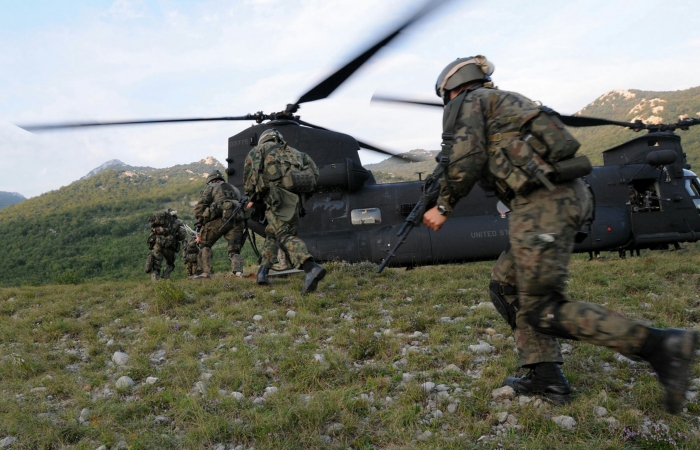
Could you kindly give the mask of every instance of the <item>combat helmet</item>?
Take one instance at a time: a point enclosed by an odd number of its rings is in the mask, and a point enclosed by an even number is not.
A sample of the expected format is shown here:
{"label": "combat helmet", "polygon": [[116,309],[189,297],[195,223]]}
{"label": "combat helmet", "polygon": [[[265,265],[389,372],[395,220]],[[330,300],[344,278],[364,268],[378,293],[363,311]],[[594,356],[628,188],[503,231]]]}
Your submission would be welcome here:
{"label": "combat helmet", "polygon": [[222,181],[226,181],[222,173],[217,169],[217,170],[212,171],[208,176],[206,181],[209,183],[213,182],[213,181],[218,179]]}
{"label": "combat helmet", "polygon": [[448,92],[463,84],[477,80],[491,81],[491,77],[496,67],[482,55],[478,55],[473,57],[459,58],[452,62],[445,67],[438,77],[435,88],[437,96],[443,99],[445,104],[449,101]]}
{"label": "combat helmet", "polygon": [[278,130],[274,128],[270,128],[262,133],[259,137],[258,144],[262,144],[266,142],[273,141],[280,143],[285,143],[282,134]]}

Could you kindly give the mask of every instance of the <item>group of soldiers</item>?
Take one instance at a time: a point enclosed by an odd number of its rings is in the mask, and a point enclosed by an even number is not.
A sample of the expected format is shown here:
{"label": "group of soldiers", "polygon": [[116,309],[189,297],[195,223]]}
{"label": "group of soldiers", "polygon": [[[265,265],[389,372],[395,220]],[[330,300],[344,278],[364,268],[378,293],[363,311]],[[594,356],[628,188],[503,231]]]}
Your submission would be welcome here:
{"label": "group of soldiers", "polygon": [[[151,280],[167,279],[173,270],[175,257],[184,241],[183,256],[189,279],[210,279],[213,272],[213,245],[223,236],[228,243],[228,254],[232,275],[243,277],[244,261],[241,252],[246,236],[246,221],[251,217],[252,211],[264,209],[264,216],[267,223],[265,241],[261,249],[260,266],[257,275],[257,284],[269,285],[269,271],[277,260],[283,259],[286,264],[294,268],[302,268],[306,274],[301,294],[316,290],[319,281],[324,278],[326,271],[321,265],[316,263],[297,233],[300,218],[304,213],[303,204],[314,191],[319,174],[317,166],[308,155],[289,146],[279,131],[270,128],[260,136],[257,146],[251,150],[245,161],[244,178],[245,196],[234,186],[225,181],[223,174],[218,169],[208,174],[206,187],[200,194],[194,209],[196,225],[188,239],[188,226],[177,218],[176,211],[171,210],[153,215],[150,220],[151,230],[148,241],[151,252],[148,256],[145,271],[151,274]],[[162,259],[166,259],[166,266],[161,275]]]}
{"label": "group of soldiers", "polygon": [[[542,395],[558,403],[568,402],[571,397],[570,386],[561,368],[563,361],[558,339],[577,340],[611,348],[627,357],[646,360],[655,371],[666,392],[665,405],[669,412],[678,414],[683,406],[698,342],[698,333],[690,330],[653,328],[594,303],[571,301],[567,293],[568,265],[577,233],[593,212],[592,194],[582,176],[591,171],[590,162],[574,155],[579,145],[552,111],[517,93],[498,90],[490,81],[495,66],[481,55],[456,60],[445,67],[436,83],[436,93],[444,102],[442,153],[439,159],[440,193],[436,205],[423,213],[423,223],[434,231],[440,230],[461,198],[466,197],[477,182],[485,190],[492,191],[509,207],[510,247],[502,254],[493,268],[489,288],[491,300],[499,313],[513,330],[521,367],[530,369],[524,377],[508,377],[503,382],[517,393]],[[302,293],[313,291],[325,274],[325,269],[315,262],[296,232],[304,201],[313,190],[319,173],[311,158],[287,145],[278,130],[271,129],[264,132],[245,160],[244,181],[248,209],[264,203],[267,226],[257,284],[268,284],[268,273],[280,248],[293,266],[303,268],[306,273]],[[229,242],[229,256],[234,274],[243,268],[240,254],[245,217],[235,218],[224,227],[228,212],[241,199],[236,189],[226,183],[220,173],[213,172],[194,210],[199,231],[199,277],[211,277],[211,246],[222,234]],[[156,228],[150,267],[158,273],[163,256],[168,261],[163,278],[172,271],[171,261],[175,251],[165,244],[185,238],[176,221],[169,228],[160,223]],[[176,236],[169,242],[166,231]]]}

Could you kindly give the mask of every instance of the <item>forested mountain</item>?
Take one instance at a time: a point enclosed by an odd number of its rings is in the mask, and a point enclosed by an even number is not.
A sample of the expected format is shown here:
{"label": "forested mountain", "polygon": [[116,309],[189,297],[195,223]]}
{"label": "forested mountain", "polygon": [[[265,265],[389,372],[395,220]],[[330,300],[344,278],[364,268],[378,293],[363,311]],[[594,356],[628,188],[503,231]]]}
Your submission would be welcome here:
{"label": "forested mountain", "polygon": [[[105,170],[61,188],[30,199],[12,207],[0,211],[0,246],[3,256],[0,260],[0,285],[41,284],[60,280],[68,274],[70,278],[124,279],[143,276],[143,264],[148,251],[146,240],[149,232],[148,219],[154,212],[168,208],[178,209],[179,217],[191,226],[193,225],[192,203],[204,187],[206,175],[216,168],[223,170],[224,166],[214,158],[210,157],[198,162],[165,169],[133,170]],[[182,264],[178,263],[177,270],[181,271]]]}
{"label": "forested mountain", "polygon": [[115,159],[114,160],[110,160],[87,173],[87,174],[79,179],[83,180],[108,170],[133,171],[138,172],[147,173],[155,171],[157,169],[149,167],[141,167],[131,166],[126,164],[119,160]]}
{"label": "forested mountain", "polygon": [[[579,115],[631,122],[638,119],[648,123],[675,123],[681,118],[689,117],[696,118],[700,117],[700,86],[684,90],[667,92],[632,90],[613,90],[601,96],[576,114]],[[611,126],[585,128],[571,128],[573,134],[581,143],[580,153],[588,156],[594,165],[602,165],[603,161],[602,152],[639,135],[628,129]],[[364,166],[373,172],[376,180],[381,183],[386,183],[418,180],[417,172],[424,172],[423,178],[435,168],[434,156],[439,151],[411,150],[411,154],[429,154],[433,156],[417,163],[406,163],[396,158],[390,158],[377,164]],[[694,171],[700,171],[700,124],[687,131],[678,130],[683,148]]]}
{"label": "forested mountain", "polygon": [[439,151],[416,150],[406,152],[419,161],[415,162],[410,162],[402,160],[398,158],[390,158],[375,164],[369,164],[364,166],[366,169],[371,170],[375,178],[378,183],[391,183],[407,181],[415,181],[419,179],[419,173],[422,180],[435,169],[435,157]]}
{"label": "forested mountain", "polygon": [[21,202],[27,199],[24,196],[16,192],[10,192],[0,191],[0,210],[7,207]]}

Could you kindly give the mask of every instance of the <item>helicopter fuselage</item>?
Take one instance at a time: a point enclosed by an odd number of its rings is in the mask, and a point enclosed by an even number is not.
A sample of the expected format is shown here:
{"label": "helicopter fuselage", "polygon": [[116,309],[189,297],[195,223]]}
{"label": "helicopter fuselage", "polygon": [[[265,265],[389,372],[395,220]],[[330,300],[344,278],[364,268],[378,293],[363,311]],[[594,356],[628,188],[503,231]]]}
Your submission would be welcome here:
{"label": "helicopter fuselage", "polygon": [[[229,139],[228,173],[230,182],[242,188],[242,170],[245,157],[257,142],[257,137],[267,128],[276,127],[291,146],[309,154],[320,168],[319,190],[304,204],[308,215],[302,219],[298,232],[315,258],[320,261],[336,260],[381,262],[396,243],[398,230],[421,195],[422,181],[387,184],[377,184],[372,174],[360,165],[357,142],[350,136],[330,131],[307,128],[290,121],[278,121],[252,127]],[[643,135],[603,153],[605,165],[595,167],[587,179],[595,198],[595,217],[581,229],[588,236],[574,247],[576,252],[593,252],[665,247],[669,244],[697,241],[700,237],[700,183],[694,173],[687,170],[679,136],[669,131]],[[499,212],[497,196],[475,186],[471,193],[461,200],[441,230],[434,232],[422,226],[414,228],[391,262],[391,266],[411,266],[495,259],[509,244],[507,215]],[[677,156],[674,162],[655,166],[647,163],[646,155],[659,150],[672,150]],[[264,236],[264,225],[249,221],[250,229]]]}

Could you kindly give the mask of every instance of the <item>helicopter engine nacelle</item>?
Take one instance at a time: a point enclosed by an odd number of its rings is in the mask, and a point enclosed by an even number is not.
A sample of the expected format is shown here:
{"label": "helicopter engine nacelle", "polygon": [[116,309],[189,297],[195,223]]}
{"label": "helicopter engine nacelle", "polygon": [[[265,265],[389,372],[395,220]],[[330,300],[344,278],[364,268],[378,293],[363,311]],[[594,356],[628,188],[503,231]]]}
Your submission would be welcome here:
{"label": "helicopter engine nacelle", "polygon": [[360,165],[354,163],[351,159],[347,158],[344,163],[338,163],[328,164],[319,168],[320,176],[317,183],[317,187],[338,187],[353,192],[359,190],[370,177],[370,172],[365,169]]}

